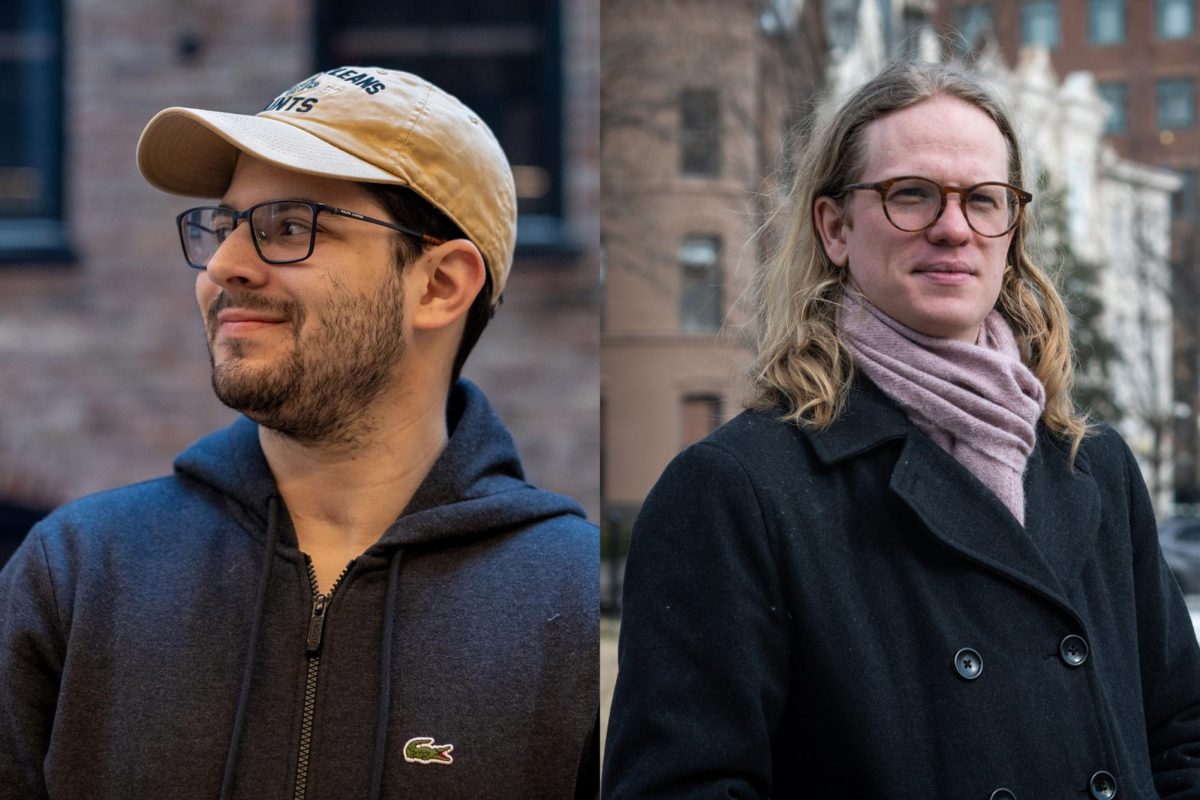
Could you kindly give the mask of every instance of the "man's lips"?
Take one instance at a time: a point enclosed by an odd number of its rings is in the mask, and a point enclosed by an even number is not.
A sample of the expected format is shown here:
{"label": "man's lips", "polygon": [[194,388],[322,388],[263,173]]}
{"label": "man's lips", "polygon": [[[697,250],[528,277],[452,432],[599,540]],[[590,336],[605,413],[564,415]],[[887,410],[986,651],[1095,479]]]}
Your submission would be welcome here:
{"label": "man's lips", "polygon": [[287,322],[287,318],[265,312],[234,308],[226,308],[217,313],[216,318],[219,332],[226,335],[241,335],[271,328]]}
{"label": "man's lips", "polygon": [[954,262],[941,262],[915,267],[914,272],[921,272],[958,273],[974,274],[975,270],[965,264]]}
{"label": "man's lips", "polygon": [[968,282],[974,275],[975,271],[966,265],[958,263],[937,263],[919,266],[913,271],[923,278],[937,283],[949,285],[957,285]]}

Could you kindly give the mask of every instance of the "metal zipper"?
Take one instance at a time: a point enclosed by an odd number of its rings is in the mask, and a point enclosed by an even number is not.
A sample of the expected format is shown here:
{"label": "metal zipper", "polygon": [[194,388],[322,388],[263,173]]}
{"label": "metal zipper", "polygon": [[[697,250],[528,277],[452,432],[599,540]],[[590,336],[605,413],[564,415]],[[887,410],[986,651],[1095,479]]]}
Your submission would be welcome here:
{"label": "metal zipper", "polygon": [[304,800],[306,793],[319,668],[326,615],[331,598],[345,576],[353,568],[355,561],[351,560],[334,582],[327,594],[321,594],[312,561],[306,553],[305,560],[312,593],[312,605],[305,643],[307,666],[300,737],[293,800]]}

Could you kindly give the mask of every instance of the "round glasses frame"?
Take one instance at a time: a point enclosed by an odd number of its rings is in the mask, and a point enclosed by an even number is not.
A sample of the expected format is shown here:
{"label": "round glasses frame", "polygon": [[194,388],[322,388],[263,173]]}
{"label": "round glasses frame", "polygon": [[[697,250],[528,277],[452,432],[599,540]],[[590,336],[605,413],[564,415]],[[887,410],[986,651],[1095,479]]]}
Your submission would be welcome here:
{"label": "round glasses frame", "polygon": [[[1026,205],[1033,200],[1033,195],[1019,187],[1002,182],[991,181],[978,183],[965,187],[944,185],[923,176],[901,176],[878,182],[849,184],[843,187],[843,191],[858,190],[872,190],[879,193],[885,216],[892,225],[899,230],[907,232],[920,232],[933,227],[944,213],[947,203],[947,194],[958,193],[964,218],[972,231],[987,238],[998,238],[1006,235],[1018,225]],[[888,192],[898,183],[911,180],[919,180],[937,188],[940,194],[940,201],[938,209],[927,224],[917,228],[906,228],[897,223],[892,217],[888,207],[887,198]],[[999,233],[986,233],[977,229],[972,222],[968,206],[964,201],[969,195],[981,187],[1001,187],[1011,191],[1016,199],[1017,209],[1008,227]]]}
{"label": "round glasses frame", "polygon": [[196,213],[208,211],[228,214],[231,222],[229,234],[233,234],[241,220],[253,221],[252,215],[259,209],[276,204],[287,204],[307,207],[313,212],[309,228],[309,241],[304,255],[295,258],[281,259],[270,258],[263,253],[261,237],[252,231],[251,237],[257,254],[263,262],[275,265],[299,263],[311,257],[315,249],[317,230],[317,217],[321,212],[382,226],[416,238],[429,245],[440,245],[446,240],[390,222],[374,218],[349,210],[317,202],[302,200],[270,200],[252,206],[240,212],[221,206],[204,206],[188,209],[177,216],[176,222],[185,259],[190,267],[201,270],[206,269],[208,261],[224,241],[220,241],[206,260],[202,263],[193,260],[188,247],[189,227],[198,228],[202,233],[215,235],[216,232],[199,225],[188,218]]}

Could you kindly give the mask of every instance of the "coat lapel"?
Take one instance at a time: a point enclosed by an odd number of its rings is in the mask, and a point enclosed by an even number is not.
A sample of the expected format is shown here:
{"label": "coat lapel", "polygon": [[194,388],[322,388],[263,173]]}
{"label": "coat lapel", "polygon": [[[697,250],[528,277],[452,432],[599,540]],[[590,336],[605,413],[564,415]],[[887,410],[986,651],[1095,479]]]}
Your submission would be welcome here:
{"label": "coat lapel", "polygon": [[1086,455],[1081,449],[1073,466],[1068,464],[1068,449],[1043,428],[1039,426],[1038,442],[1028,466],[1025,481],[1028,534],[1064,584],[1071,585],[1092,555],[1100,527],[1102,499]]}
{"label": "coat lapel", "polygon": [[820,459],[828,464],[851,458],[887,441],[903,438],[905,443],[890,480],[890,488],[912,509],[932,535],[965,557],[1045,596],[1078,618],[1063,586],[1074,578],[1090,556],[1099,523],[1100,498],[1081,452],[1074,469],[1068,468],[1065,454],[1040,425],[1036,449],[1030,460],[1025,479],[1028,528],[1023,528],[998,498],[954,458],[914,427],[900,409],[865,377],[858,376],[844,412],[832,426],[808,435]]}
{"label": "coat lapel", "polygon": [[1033,540],[996,496],[951,456],[914,428],[892,473],[891,488],[917,515],[932,534],[952,549],[966,557],[1032,589],[1075,613],[1059,578]]}

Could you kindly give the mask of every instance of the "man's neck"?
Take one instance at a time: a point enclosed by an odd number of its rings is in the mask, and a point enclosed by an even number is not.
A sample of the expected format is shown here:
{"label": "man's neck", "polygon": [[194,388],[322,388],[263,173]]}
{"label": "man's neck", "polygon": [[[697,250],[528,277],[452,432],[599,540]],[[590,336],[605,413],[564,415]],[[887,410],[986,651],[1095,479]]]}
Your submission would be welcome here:
{"label": "man's neck", "polygon": [[323,591],[327,590],[331,565],[340,567],[372,545],[402,512],[448,442],[445,392],[429,397],[381,398],[369,420],[365,420],[354,446],[302,443],[260,425],[259,436],[261,446],[291,516],[301,550],[312,556]]}

